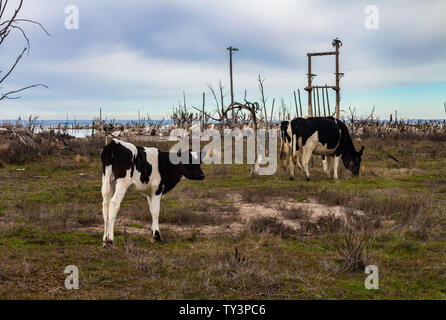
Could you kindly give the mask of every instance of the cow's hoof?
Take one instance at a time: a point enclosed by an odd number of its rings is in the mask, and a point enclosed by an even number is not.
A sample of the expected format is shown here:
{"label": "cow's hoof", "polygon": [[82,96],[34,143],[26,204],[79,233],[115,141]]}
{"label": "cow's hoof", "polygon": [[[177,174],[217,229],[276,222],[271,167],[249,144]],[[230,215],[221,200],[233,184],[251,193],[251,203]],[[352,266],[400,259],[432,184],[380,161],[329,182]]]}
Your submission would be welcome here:
{"label": "cow's hoof", "polygon": [[310,181],[310,177],[306,177],[306,181]]}
{"label": "cow's hoof", "polygon": [[291,176],[291,178],[290,176],[288,180],[290,181],[294,181],[294,177]]}
{"label": "cow's hoof", "polygon": [[160,234],[158,230],[157,229],[152,237],[152,242],[162,242],[162,240]]}
{"label": "cow's hoof", "polygon": [[103,247],[106,248],[112,247],[114,245],[114,241],[112,240],[110,240],[106,239],[108,240],[103,241]]}

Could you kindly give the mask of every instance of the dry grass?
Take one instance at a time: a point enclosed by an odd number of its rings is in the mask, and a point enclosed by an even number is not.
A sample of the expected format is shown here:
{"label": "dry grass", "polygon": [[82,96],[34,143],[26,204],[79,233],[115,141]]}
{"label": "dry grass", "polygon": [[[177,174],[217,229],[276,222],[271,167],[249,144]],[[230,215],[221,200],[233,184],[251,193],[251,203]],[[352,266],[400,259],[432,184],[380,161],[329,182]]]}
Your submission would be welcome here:
{"label": "dry grass", "polygon": [[84,156],[78,155],[76,155],[75,158],[76,163],[80,164],[85,163],[89,162],[88,161],[88,158]]}
{"label": "dry grass", "polygon": [[[0,295],[5,298],[94,299],[106,298],[125,299],[247,299],[278,298],[301,299],[321,298],[334,299],[374,299],[378,298],[409,299],[444,299],[444,242],[446,231],[444,212],[446,181],[443,165],[445,154],[442,142],[414,144],[411,149],[416,155],[416,168],[408,169],[402,165],[411,166],[410,158],[402,153],[410,144],[400,141],[401,146],[378,141],[376,148],[368,138],[365,159],[366,172],[374,171],[378,175],[343,176],[338,183],[327,180],[321,169],[320,158],[315,158],[315,179],[308,183],[301,181],[289,182],[285,176],[249,178],[248,166],[205,167],[207,178],[201,182],[183,180],[171,193],[163,197],[161,219],[175,225],[161,230],[164,242],[152,244],[146,231],[131,227],[128,234],[121,224],[137,217],[150,221],[149,209],[144,197],[129,193],[124,200],[118,219],[115,248],[101,249],[102,228],[100,184],[101,171],[98,153],[103,141],[73,141],[73,152],[66,150],[54,157],[44,157],[27,165],[25,171],[17,171],[14,166],[0,170],[0,183],[3,191],[0,195]],[[226,229],[222,233],[197,236],[199,228],[214,230],[210,225],[218,227],[236,221],[239,201],[267,206],[299,201],[304,198],[345,207],[345,217],[330,215],[310,218],[310,213],[300,209],[279,207],[280,216],[269,219],[259,218],[246,225],[247,231]],[[362,266],[375,263],[385,277],[385,285],[373,292],[363,288],[364,276]],[[64,268],[68,263],[79,265],[81,272],[81,290],[63,291]],[[75,153],[92,160],[87,163],[76,163]],[[397,163],[387,157],[388,152],[394,155],[402,162]],[[227,195],[240,194],[236,202]],[[363,215],[352,214],[362,209]],[[434,155],[431,151],[435,145],[437,151]],[[300,229],[289,228],[300,224]]]}

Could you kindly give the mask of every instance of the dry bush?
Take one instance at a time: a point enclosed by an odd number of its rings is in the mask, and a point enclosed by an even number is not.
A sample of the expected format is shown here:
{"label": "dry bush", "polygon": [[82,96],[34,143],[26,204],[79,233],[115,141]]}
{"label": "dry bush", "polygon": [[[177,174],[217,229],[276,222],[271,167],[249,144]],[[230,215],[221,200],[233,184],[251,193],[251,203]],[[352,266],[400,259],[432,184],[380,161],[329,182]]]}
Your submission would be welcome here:
{"label": "dry bush", "polygon": [[340,260],[341,264],[341,270],[350,272],[354,272],[360,270],[364,270],[365,266],[367,265],[366,250],[367,245],[370,243],[370,234],[364,233],[357,231],[352,228],[348,228],[347,232],[339,239],[334,244]]}
{"label": "dry bush", "polygon": [[279,208],[278,208],[282,215],[284,217],[291,220],[298,220],[309,217],[312,214],[307,209],[301,206],[292,206],[288,207],[284,206],[279,206]]}
{"label": "dry bush", "polygon": [[365,195],[358,196],[335,191],[323,191],[324,196],[321,200],[330,205],[342,205],[349,209],[358,210],[364,212],[369,224],[376,229],[380,228],[383,220],[390,220],[395,222],[394,228],[401,229],[414,229],[416,226],[417,232],[428,233],[431,228],[433,223],[431,211],[432,211],[432,202],[431,200],[433,195],[413,193],[409,194],[402,194],[393,189],[385,189],[371,192]]}
{"label": "dry bush", "polygon": [[375,226],[374,223],[375,218],[365,215],[359,215],[351,210],[346,212],[346,216],[345,223],[342,225],[343,233],[341,237],[336,239],[334,243],[335,248],[338,254],[339,261],[341,262],[341,270],[350,272],[354,272],[359,270],[363,270],[368,263],[370,255],[368,251],[370,249],[370,245],[374,235]]}
{"label": "dry bush", "polygon": [[280,206],[279,210],[284,218],[298,221],[300,225],[300,234],[332,233],[340,231],[344,226],[345,222],[343,218],[336,216],[334,212],[331,212],[327,215],[320,215],[313,219],[312,216],[312,211],[302,206],[294,206],[288,207]]}
{"label": "dry bush", "polygon": [[331,212],[327,215],[323,215],[316,218],[315,225],[317,226],[318,232],[323,233],[333,233],[338,232],[344,228],[345,224],[345,222],[343,218],[337,216],[332,212]]}
{"label": "dry bush", "polygon": [[105,145],[105,137],[100,137],[94,136],[92,137],[88,137],[80,139],[74,139],[68,143],[70,149],[76,154],[84,157],[99,158],[103,148]]}
{"label": "dry bush", "polygon": [[397,141],[401,140],[418,141],[426,140],[431,141],[446,141],[446,137],[445,122],[443,121],[418,122],[408,121],[401,121],[390,123],[386,123],[375,121],[357,121],[355,124],[356,128],[362,132],[360,135],[362,139],[369,138],[375,138],[386,139],[387,143],[391,140]]}
{"label": "dry bush", "polygon": [[259,234],[264,232],[268,232],[275,235],[278,235],[285,239],[298,237],[297,231],[281,222],[278,218],[274,217],[261,217],[251,220],[249,223],[249,229],[252,233]]}
{"label": "dry bush", "polygon": [[40,151],[38,145],[28,145],[18,141],[14,140],[10,140],[6,142],[2,142],[2,150],[0,150],[0,160],[6,163],[11,164],[22,164],[40,159]]}
{"label": "dry bush", "polygon": [[22,164],[38,160],[43,156],[55,154],[59,154],[64,149],[65,139],[69,139],[69,136],[52,132],[45,132],[37,134],[34,134],[27,131],[21,131],[17,134],[8,134],[0,137],[0,160],[6,163],[15,164]]}

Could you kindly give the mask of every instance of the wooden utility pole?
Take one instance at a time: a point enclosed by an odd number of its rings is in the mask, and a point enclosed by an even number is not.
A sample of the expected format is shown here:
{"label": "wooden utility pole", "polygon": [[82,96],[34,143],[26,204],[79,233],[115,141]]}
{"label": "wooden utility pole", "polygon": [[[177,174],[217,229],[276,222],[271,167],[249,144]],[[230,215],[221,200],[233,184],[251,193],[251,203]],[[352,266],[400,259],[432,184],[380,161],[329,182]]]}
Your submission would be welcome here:
{"label": "wooden utility pole", "polygon": [[202,120],[202,130],[206,129],[205,128],[205,120],[206,122],[205,115],[205,92],[203,92],[202,97],[202,116],[201,114]]}
{"label": "wooden utility pole", "polygon": [[[337,38],[332,41],[332,45],[335,49],[335,51],[325,52],[307,53],[308,61],[308,71],[307,75],[308,79],[308,84],[305,89],[308,93],[308,104],[309,116],[312,116],[312,101],[313,89],[324,88],[330,88],[336,91],[336,118],[339,119],[340,117],[340,79],[344,74],[339,72],[339,49],[342,44],[343,43]],[[326,56],[328,55],[334,55],[335,57],[336,70],[335,74],[336,78],[336,82],[335,86],[312,86],[313,77],[317,75],[311,73],[311,57],[316,56]],[[313,102],[315,105],[315,100],[313,96]],[[328,93],[327,96],[327,103],[329,103],[328,100]]]}
{"label": "wooden utility pole", "polygon": [[317,117],[316,101],[316,96],[317,95],[313,94],[313,111],[312,116]]}
{"label": "wooden utility pole", "polygon": [[308,55],[308,74],[307,72],[308,80],[308,85],[306,89],[308,92],[308,116],[311,117],[313,116],[312,103],[312,90],[311,92],[312,82],[313,76],[311,72],[311,57],[312,56]]}
{"label": "wooden utility pole", "polygon": [[296,117],[299,117],[299,115],[297,103],[296,91],[292,92],[294,93],[294,97],[296,112]]}
{"label": "wooden utility pole", "polygon": [[331,116],[331,113],[329,100],[328,89],[327,85],[324,87],[326,87],[325,89],[326,93],[327,105],[328,116]]}
{"label": "wooden utility pole", "polygon": [[[232,55],[233,51],[239,51],[239,49],[238,48],[234,48],[231,46],[226,49],[229,51],[230,61],[230,83],[231,101],[231,106],[232,106],[234,102],[233,86],[233,82],[232,63]],[[236,124],[235,123],[234,113],[234,109],[232,109],[232,125]]]}
{"label": "wooden utility pole", "polygon": [[298,89],[299,104],[300,110],[300,116],[303,117],[302,106],[301,102],[300,89]]}
{"label": "wooden utility pole", "polygon": [[325,102],[325,93],[323,87],[322,90],[322,97],[323,111],[324,117],[326,117],[326,113]]}
{"label": "wooden utility pole", "polygon": [[337,38],[333,40],[333,46],[335,46],[336,60],[336,90],[335,88],[336,94],[336,118],[340,120],[340,82],[339,84],[341,75],[339,72],[339,48],[342,43],[339,39],[338,40]]}

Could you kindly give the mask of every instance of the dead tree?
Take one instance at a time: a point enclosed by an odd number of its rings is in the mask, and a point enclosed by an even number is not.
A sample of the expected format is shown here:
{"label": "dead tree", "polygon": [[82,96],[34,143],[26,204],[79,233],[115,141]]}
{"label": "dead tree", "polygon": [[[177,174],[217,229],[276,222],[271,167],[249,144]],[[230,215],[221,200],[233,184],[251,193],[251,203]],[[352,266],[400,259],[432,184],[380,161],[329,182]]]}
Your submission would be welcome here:
{"label": "dead tree", "polygon": [[[8,37],[15,32],[17,32],[22,36],[25,41],[25,47],[18,55],[16,59],[6,71],[0,71],[0,89],[3,83],[12,73],[22,59],[25,53],[29,54],[30,46],[30,41],[23,27],[24,24],[33,24],[38,25],[49,37],[50,35],[44,27],[38,22],[28,19],[18,18],[18,15],[22,8],[23,4],[23,0],[20,0],[16,8],[11,8],[8,4],[8,0],[4,1],[0,0],[0,47]],[[47,88],[47,86],[43,84],[33,84],[21,88],[0,93],[0,100],[7,99],[17,99],[21,98],[15,94],[34,87],[42,86]],[[6,15],[10,12],[10,16]]]}
{"label": "dead tree", "polygon": [[352,130],[352,132],[355,132],[355,127],[356,111],[356,107],[352,109],[350,105],[349,108],[350,116],[347,116],[347,117],[351,124]]}
{"label": "dead tree", "polygon": [[258,129],[257,114],[261,109],[258,102],[249,102],[246,98],[246,89],[245,94],[244,103],[235,102],[231,104],[227,107],[218,112],[219,118],[214,117],[199,109],[194,107],[194,109],[200,112],[205,113],[203,115],[215,121],[219,121],[221,123],[228,119],[228,113],[231,111],[248,111],[250,115],[252,126],[254,133],[254,138],[255,144],[254,148],[255,154],[254,164],[252,165],[251,172],[252,177],[258,174],[256,167],[258,160],[257,142],[258,138],[257,129]]}
{"label": "dead tree", "polygon": [[174,125],[179,128],[186,128],[187,130],[192,126],[193,122],[199,119],[198,114],[194,114],[194,113],[189,111],[187,106],[186,103],[185,93],[183,91],[183,104],[182,106],[180,100],[178,103],[178,107],[173,106],[173,110],[170,116],[170,117]]}
{"label": "dead tree", "polygon": [[259,106],[258,102],[249,102],[246,98],[246,90],[244,99],[245,103],[244,104],[236,102],[227,107],[224,112],[225,116],[229,111],[236,110],[245,110],[249,112],[251,117],[251,121],[253,125],[254,137],[255,144],[254,147],[255,156],[254,163],[252,166],[250,173],[252,178],[258,174],[256,167],[258,161],[257,146],[258,136],[257,131],[258,127],[257,118],[257,114],[260,110],[260,106]]}
{"label": "dead tree", "polygon": [[264,93],[264,88],[263,84],[265,79],[262,79],[260,75],[258,77],[258,82],[259,82],[258,86],[261,94],[261,101],[263,108],[264,112],[264,116],[265,126],[267,126],[268,122],[268,117],[266,105],[267,98],[265,98]]}
{"label": "dead tree", "polygon": [[216,106],[216,111],[218,115],[218,117],[213,117],[208,114],[202,110],[195,108],[198,111],[202,113],[209,119],[211,119],[219,122],[222,128],[223,128],[224,124],[229,122],[227,116],[223,114],[224,108],[224,96],[225,98],[224,89],[221,80],[219,82],[219,96],[217,96],[217,94],[215,90],[211,84],[208,84],[207,86],[211,93],[214,99]]}

